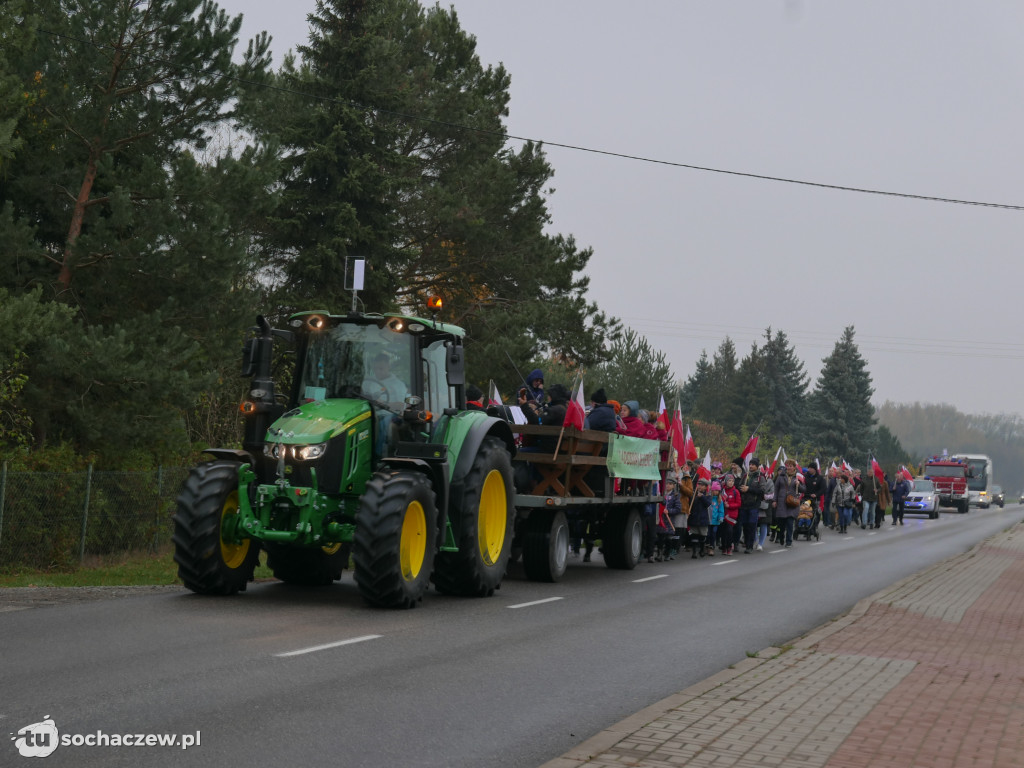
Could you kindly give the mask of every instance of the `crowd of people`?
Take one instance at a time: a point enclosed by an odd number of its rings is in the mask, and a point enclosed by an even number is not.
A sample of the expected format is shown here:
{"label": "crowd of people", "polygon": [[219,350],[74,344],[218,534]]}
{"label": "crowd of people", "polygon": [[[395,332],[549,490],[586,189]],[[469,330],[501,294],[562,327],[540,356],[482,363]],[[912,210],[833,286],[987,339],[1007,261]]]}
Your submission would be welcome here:
{"label": "crowd of people", "polygon": [[[878,478],[872,471],[864,478],[860,469],[832,466],[823,474],[816,461],[801,467],[794,459],[786,459],[779,467],[764,467],[756,457],[737,457],[726,472],[721,462],[712,462],[710,476],[692,460],[664,478],[663,504],[645,504],[643,555],[648,562],[672,560],[685,551],[693,558],[732,555],[741,549],[746,554],[762,551],[768,542],[791,548],[797,531],[816,531],[819,525],[845,535],[851,526],[874,529],[882,527],[888,511],[891,526],[903,525],[904,503],[912,488],[904,476]],[[642,409],[637,400],[616,401],[608,398],[603,388],[593,391],[583,427],[635,437],[666,440],[667,428],[656,413]],[[565,386],[556,383],[545,392],[543,371],[533,370],[517,394],[517,401],[529,423],[563,425],[570,393]],[[581,530],[571,544],[572,554],[579,556],[582,544],[586,544],[584,560],[589,561],[594,540]]]}
{"label": "crowd of people", "polygon": [[819,524],[844,535],[851,526],[874,529],[882,527],[888,511],[891,525],[904,525],[904,503],[911,490],[909,482],[901,476],[891,481],[885,475],[881,480],[872,473],[865,479],[860,470],[831,467],[823,475],[815,461],[801,468],[795,460],[788,459],[772,473],[762,466],[758,459],[737,457],[726,472],[718,461],[712,465],[711,478],[702,477],[695,462],[687,462],[679,477],[667,479],[665,503],[659,513],[659,531],[648,559],[672,559],[682,550],[689,550],[692,558],[721,554],[730,557],[742,547],[745,554],[761,551],[769,540],[783,547],[792,547],[799,523],[812,532]]}

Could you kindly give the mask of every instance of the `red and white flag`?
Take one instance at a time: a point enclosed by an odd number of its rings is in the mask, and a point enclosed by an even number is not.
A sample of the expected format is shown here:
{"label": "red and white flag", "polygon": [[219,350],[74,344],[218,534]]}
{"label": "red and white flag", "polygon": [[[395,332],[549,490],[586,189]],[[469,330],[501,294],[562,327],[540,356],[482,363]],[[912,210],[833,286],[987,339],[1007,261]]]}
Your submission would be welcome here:
{"label": "red and white flag", "polygon": [[498,406],[503,405],[503,401],[493,380],[490,380],[490,389],[488,403],[489,406]]}
{"label": "red and white flag", "polygon": [[783,449],[781,445],[780,445],[771,464],[767,470],[767,474],[770,475],[774,474],[779,460],[780,453],[784,455]]}
{"label": "red and white flag", "polygon": [[756,451],[759,439],[756,435],[752,435],[748,441],[741,454],[744,470],[749,472],[749,463],[751,458]]}
{"label": "red and white flag", "polygon": [[573,426],[580,430],[583,429],[585,417],[585,406],[583,396],[583,380],[580,376],[579,384],[574,393],[572,398],[567,405],[566,415],[562,426]]}
{"label": "red and white flag", "polygon": [[850,464],[844,459],[843,458],[842,464],[842,468],[847,472],[852,472],[852,468]]}
{"label": "red and white flag", "polygon": [[689,427],[687,425],[686,430],[683,451],[682,453],[684,461],[695,461],[699,458],[699,454],[691,435]]}
{"label": "red and white flag", "polygon": [[688,431],[684,438],[680,411],[676,410],[673,414],[670,430],[670,441],[677,455],[677,462],[684,462],[688,460],[686,454],[686,441],[689,437]]}
{"label": "red and white flag", "polygon": [[703,460],[696,470],[699,477],[705,480],[710,480],[711,476],[711,463],[710,450],[707,450]]}
{"label": "red and white flag", "polygon": [[872,455],[871,462],[871,466],[872,472],[879,483],[885,484],[885,478],[884,473],[882,469],[875,458]]}
{"label": "red and white flag", "polygon": [[901,465],[900,473],[906,480],[911,481],[913,480],[913,476],[905,466]]}
{"label": "red and white flag", "polygon": [[663,395],[660,395],[657,416],[655,420],[655,423],[658,428],[666,431],[666,432],[670,431],[670,427],[671,423]]}

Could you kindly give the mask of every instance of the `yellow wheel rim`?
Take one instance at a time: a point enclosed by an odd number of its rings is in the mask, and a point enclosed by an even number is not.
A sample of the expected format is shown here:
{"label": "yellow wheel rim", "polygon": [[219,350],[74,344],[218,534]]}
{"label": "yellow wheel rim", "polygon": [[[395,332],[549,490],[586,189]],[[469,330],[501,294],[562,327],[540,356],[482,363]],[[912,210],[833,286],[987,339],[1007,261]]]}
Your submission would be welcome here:
{"label": "yellow wheel rim", "polygon": [[482,560],[487,565],[497,564],[503,549],[507,528],[508,516],[506,487],[503,476],[497,469],[489,471],[482,488],[478,518],[478,544]]}
{"label": "yellow wheel rim", "polygon": [[336,554],[341,548],[344,545],[340,542],[327,546],[320,547],[325,554],[330,555]]}
{"label": "yellow wheel rim", "polygon": [[[230,569],[236,569],[242,566],[248,555],[251,541],[247,538],[242,539],[238,542],[226,541],[221,533],[220,548],[223,563]],[[239,507],[237,490],[231,492],[226,498],[222,508],[221,531],[224,531],[225,523],[230,516],[237,516]]]}
{"label": "yellow wheel rim", "polygon": [[426,517],[423,506],[417,501],[412,501],[407,507],[401,530],[400,547],[400,562],[403,578],[407,581],[411,581],[417,578],[420,573],[425,559],[427,538]]}

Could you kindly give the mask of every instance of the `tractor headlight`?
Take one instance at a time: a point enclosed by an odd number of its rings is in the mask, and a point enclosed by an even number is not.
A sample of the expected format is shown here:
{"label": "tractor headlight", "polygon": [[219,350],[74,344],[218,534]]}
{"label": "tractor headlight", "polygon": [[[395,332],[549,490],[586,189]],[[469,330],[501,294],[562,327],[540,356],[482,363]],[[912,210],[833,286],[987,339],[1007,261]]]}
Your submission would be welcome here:
{"label": "tractor headlight", "polygon": [[328,444],[326,442],[320,444],[297,446],[293,446],[293,455],[296,460],[303,461],[313,460],[321,457],[326,453]]}
{"label": "tractor headlight", "polygon": [[290,446],[278,443],[266,443],[263,449],[264,455],[276,459],[280,458],[283,454],[287,459],[289,457],[297,461],[309,461],[317,459],[323,456],[327,450],[328,443],[324,442],[319,444]]}

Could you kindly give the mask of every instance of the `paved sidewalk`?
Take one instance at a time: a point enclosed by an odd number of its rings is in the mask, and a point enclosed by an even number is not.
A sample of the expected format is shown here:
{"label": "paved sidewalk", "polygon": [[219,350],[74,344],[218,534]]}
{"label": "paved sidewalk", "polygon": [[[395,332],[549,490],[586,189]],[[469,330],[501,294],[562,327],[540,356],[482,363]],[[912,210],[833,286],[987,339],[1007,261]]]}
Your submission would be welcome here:
{"label": "paved sidewalk", "polygon": [[790,766],[852,768],[952,768],[971,767],[1024,768],[1024,528],[1024,523],[989,539],[963,555],[948,559],[858,603],[849,613],[782,648],[770,648],[609,728],[541,768],[641,768]]}

